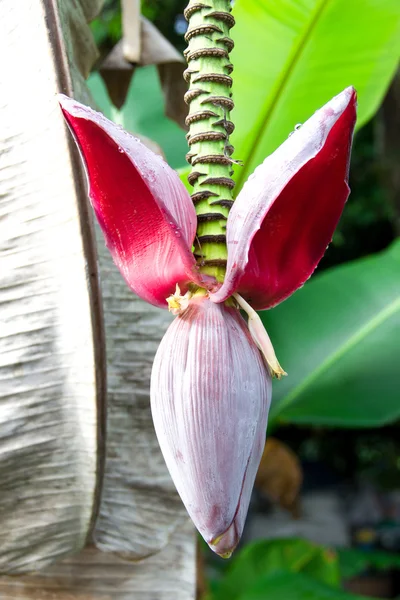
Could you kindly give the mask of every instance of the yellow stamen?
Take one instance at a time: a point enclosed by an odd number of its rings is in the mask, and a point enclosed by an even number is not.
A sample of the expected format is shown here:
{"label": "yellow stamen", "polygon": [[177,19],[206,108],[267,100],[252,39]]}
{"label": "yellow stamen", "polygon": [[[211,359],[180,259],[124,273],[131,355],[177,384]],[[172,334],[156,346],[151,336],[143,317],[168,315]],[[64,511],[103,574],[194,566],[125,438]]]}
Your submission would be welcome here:
{"label": "yellow stamen", "polygon": [[234,292],[233,296],[239,305],[248,315],[248,325],[250,333],[254,341],[262,353],[267,363],[271,377],[280,379],[287,374],[280,365],[275,353],[272,343],[257,312],[238,294]]}
{"label": "yellow stamen", "polygon": [[178,284],[176,284],[176,288],[175,293],[167,298],[168,307],[169,311],[176,315],[180,314],[187,309],[190,300],[192,296],[192,292],[188,291],[183,295],[182,295]]}

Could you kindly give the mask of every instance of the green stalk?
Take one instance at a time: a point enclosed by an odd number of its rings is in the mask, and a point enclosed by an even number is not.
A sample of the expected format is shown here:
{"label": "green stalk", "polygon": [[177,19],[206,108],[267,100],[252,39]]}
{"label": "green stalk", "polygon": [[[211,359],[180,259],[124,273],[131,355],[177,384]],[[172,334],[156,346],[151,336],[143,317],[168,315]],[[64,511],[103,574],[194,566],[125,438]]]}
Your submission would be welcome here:
{"label": "green stalk", "polygon": [[228,214],[233,202],[232,190],[234,186],[232,178],[233,148],[228,141],[234,127],[230,119],[230,111],[234,106],[231,96],[232,80],[230,76],[233,68],[228,57],[233,45],[229,32],[234,23],[229,0],[190,0],[185,12],[189,25],[185,38],[189,45],[185,53],[189,68],[185,72],[185,78],[189,85],[185,99],[190,108],[186,123],[190,127],[187,137],[190,148],[187,159],[192,168],[188,180],[193,187],[192,197],[196,210],[198,222],[194,253],[201,271],[223,281],[226,269],[227,250],[225,233]]}

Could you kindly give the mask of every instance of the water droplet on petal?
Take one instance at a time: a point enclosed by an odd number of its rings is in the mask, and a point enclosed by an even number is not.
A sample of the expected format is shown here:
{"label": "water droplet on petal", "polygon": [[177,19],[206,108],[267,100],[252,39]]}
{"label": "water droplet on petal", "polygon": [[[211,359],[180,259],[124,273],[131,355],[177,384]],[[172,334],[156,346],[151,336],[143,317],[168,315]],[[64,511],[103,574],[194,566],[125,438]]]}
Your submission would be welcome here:
{"label": "water droplet on petal", "polygon": [[155,169],[150,168],[150,167],[147,163],[146,168],[145,176],[149,183],[154,183],[156,179],[156,174],[154,170]]}
{"label": "water droplet on petal", "polygon": [[125,153],[125,150],[120,146],[118,146],[118,151],[123,154]]}
{"label": "water droplet on petal", "polygon": [[294,127],[294,131],[290,132],[288,136],[289,137],[291,136],[302,127],[302,123],[297,123]]}

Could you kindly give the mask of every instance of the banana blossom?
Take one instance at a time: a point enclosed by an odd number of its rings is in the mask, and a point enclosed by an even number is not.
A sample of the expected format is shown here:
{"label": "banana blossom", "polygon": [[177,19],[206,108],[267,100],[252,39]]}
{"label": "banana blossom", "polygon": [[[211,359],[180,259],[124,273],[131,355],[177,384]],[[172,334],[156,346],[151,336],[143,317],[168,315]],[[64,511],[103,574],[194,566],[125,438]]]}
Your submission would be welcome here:
{"label": "banana blossom", "polygon": [[[132,136],[100,114],[64,96],[59,97],[62,110],[81,153],[89,181],[89,197],[113,259],[131,290],[146,301],[161,308],[169,308],[177,315],[162,340],[154,361],[151,383],[151,402],[153,418],[161,449],[176,487],[195,525],[211,548],[222,556],[229,556],[239,542],[243,529],[254,481],[263,450],[271,395],[271,376],[284,374],[277,360],[271,343],[255,311],[270,308],[286,299],[308,279],[322,257],[335,229],[349,193],[348,174],[352,135],[356,117],[356,94],[351,86],[335,97],[290,135],[286,141],[253,172],[236,198],[226,224],[228,256],[226,274],[222,283],[200,272],[192,252],[197,223],[195,209],[188,193],[177,175],[165,162]],[[241,316],[239,308],[248,313],[248,323]]]}

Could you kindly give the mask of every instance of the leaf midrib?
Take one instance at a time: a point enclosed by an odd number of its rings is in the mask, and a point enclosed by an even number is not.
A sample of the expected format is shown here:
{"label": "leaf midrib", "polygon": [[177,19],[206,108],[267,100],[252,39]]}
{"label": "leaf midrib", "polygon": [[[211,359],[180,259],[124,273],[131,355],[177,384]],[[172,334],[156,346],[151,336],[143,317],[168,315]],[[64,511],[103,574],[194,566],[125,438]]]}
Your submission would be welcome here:
{"label": "leaf midrib", "polygon": [[282,93],[296,65],[300,59],[302,53],[322,13],[331,0],[319,0],[311,15],[311,17],[303,32],[299,37],[290,54],[276,86],[276,90],[271,101],[267,106],[264,114],[258,127],[256,136],[248,154],[245,160],[236,184],[238,191],[242,188],[243,183],[247,177],[247,172],[261,140],[275,110]]}
{"label": "leaf midrib", "polygon": [[400,296],[379,312],[365,324],[357,329],[340,347],[325,358],[325,360],[300,383],[289,392],[280,402],[276,404],[276,407],[271,409],[271,419],[275,418],[283,412],[285,408],[293,404],[300,395],[308,388],[337,361],[343,357],[359,343],[398,311],[400,311]]}

